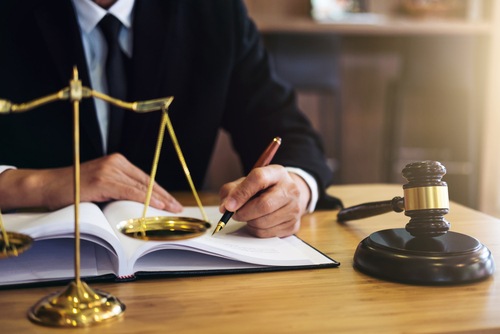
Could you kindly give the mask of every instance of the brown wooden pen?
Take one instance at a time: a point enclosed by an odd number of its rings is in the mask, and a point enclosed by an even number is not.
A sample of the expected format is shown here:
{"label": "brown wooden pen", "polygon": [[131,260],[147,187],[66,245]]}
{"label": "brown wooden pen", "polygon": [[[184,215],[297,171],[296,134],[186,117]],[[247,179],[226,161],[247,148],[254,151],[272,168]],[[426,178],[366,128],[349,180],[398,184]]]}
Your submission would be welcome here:
{"label": "brown wooden pen", "polygon": [[[281,143],[281,138],[276,136],[266,149],[261,155],[255,164],[252,169],[269,165],[274,156],[278,149]],[[218,232],[224,228],[227,223],[234,213],[230,211],[226,210],[213,232],[212,235]]]}

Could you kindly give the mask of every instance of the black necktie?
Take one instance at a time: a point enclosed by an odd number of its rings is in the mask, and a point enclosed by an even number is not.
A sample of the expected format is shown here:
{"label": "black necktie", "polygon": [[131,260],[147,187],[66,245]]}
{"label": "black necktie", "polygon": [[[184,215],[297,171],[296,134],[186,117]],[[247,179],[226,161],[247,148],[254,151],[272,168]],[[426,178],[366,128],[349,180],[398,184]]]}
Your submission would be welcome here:
{"label": "black necktie", "polygon": [[[99,25],[108,45],[108,52],[106,60],[106,74],[108,86],[108,92],[110,96],[122,100],[126,100],[127,96],[127,82],[126,78],[127,70],[127,58],[122,51],[118,42],[118,36],[122,25],[120,21],[113,15],[108,14],[100,21]],[[112,153],[117,151],[119,146],[122,129],[123,109],[110,104],[109,124],[108,131],[108,153]]]}

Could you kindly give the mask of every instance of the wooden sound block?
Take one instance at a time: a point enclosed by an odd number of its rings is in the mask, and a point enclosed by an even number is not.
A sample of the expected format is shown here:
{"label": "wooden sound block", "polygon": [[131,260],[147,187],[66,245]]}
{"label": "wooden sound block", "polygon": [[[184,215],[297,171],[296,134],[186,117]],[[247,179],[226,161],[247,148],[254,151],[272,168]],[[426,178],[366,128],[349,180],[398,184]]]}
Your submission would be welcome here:
{"label": "wooden sound block", "polygon": [[446,285],[470,283],[482,280],[493,274],[495,267],[491,252],[475,238],[462,234],[450,231],[438,237],[413,237],[404,228],[399,229],[389,229],[376,232],[364,239],[358,246],[354,255],[354,267],[363,273],[386,280],[404,283],[426,285]]}

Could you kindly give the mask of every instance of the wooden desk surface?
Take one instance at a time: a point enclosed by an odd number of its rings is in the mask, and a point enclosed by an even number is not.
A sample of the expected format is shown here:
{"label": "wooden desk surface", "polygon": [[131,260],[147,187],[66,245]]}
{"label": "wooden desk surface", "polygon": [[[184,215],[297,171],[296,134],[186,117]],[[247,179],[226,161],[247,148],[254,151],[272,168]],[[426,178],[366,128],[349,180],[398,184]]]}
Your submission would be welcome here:
{"label": "wooden desk surface", "polygon": [[[305,218],[299,236],[341,263],[339,268],[282,272],[184,278],[145,280],[125,283],[112,283],[92,284],[93,288],[106,291],[121,299],[127,306],[124,319],[91,328],[58,330],[57,333],[164,333],[405,333],[500,333],[500,281],[496,275],[477,283],[458,286],[415,286],[382,281],[357,272],[352,266],[353,254],[359,242],[371,233],[381,229],[404,226],[409,219],[402,214],[392,213],[340,225],[336,221],[336,211],[315,213]],[[27,310],[38,300],[62,288],[56,287],[0,290],[0,328],[2,333],[53,333],[54,329],[32,324],[26,317]],[[495,258],[500,259],[500,220],[453,203],[446,218],[452,225],[452,230],[476,237],[491,250]],[[331,192],[343,199],[346,206],[372,201],[386,200],[403,193],[400,185],[350,185],[331,187]]]}

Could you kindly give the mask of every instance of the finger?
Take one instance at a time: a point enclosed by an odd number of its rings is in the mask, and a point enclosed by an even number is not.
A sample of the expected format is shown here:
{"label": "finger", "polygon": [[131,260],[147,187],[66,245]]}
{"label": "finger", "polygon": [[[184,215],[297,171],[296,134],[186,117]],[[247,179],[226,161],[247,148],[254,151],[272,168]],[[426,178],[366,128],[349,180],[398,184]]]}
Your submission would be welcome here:
{"label": "finger", "polygon": [[[176,213],[181,212],[183,208],[176,198],[158,184],[154,182],[151,192],[149,205],[156,208]],[[122,187],[122,198],[141,202],[145,202],[149,192],[149,178],[146,178],[148,183],[146,184],[127,177],[124,179],[122,178],[120,183]]]}
{"label": "finger", "polygon": [[281,237],[286,237],[291,235],[297,233],[300,227],[300,220],[292,219],[293,220],[284,221],[279,224],[274,226],[270,228],[263,228],[257,227],[253,225],[247,224],[246,228],[249,233],[255,236],[260,238]]}
{"label": "finger", "polygon": [[133,164],[126,158],[122,155],[118,153],[107,156],[107,163],[114,167],[125,177],[131,180],[133,180],[139,185],[145,187],[149,184],[150,176]]}
{"label": "finger", "polygon": [[[146,203],[147,195],[147,189],[141,186],[134,186],[127,182],[116,182],[110,190],[103,195],[108,199],[105,200],[129,200],[142,203]],[[152,193],[148,205],[160,209],[177,213],[182,211],[182,205],[172,196],[170,194],[158,196],[156,193]]]}
{"label": "finger", "polygon": [[160,194],[156,192],[152,193],[150,205],[153,207],[175,213],[179,213],[184,209],[181,203],[177,201],[177,199],[168,192],[165,191]]}
{"label": "finger", "polygon": [[258,221],[262,224],[270,225],[277,224],[277,218],[279,221],[290,218],[285,218],[285,215],[289,215],[292,213],[285,210],[288,206],[291,199],[283,195],[283,190],[276,184],[255,196],[238,209],[234,215],[235,219],[247,222]]}
{"label": "finger", "polygon": [[[151,200],[150,205],[154,207],[176,213],[180,212],[183,208],[181,204],[167,191],[162,187],[154,180],[151,196]],[[130,178],[131,184],[135,183],[138,189],[144,193],[144,201],[148,193],[151,180],[150,176],[145,173],[140,169],[125,159],[125,167],[124,171],[126,177]]]}
{"label": "finger", "polygon": [[[130,178],[132,185],[135,180],[136,187],[143,192],[144,200],[145,202],[151,180],[150,176],[127,160],[124,156],[116,153],[116,158],[113,154],[112,157],[116,159],[114,162],[122,167],[121,169],[126,177]],[[154,182],[151,195],[151,200],[149,204],[154,207],[177,213],[182,211],[183,207],[175,198],[156,182]]]}
{"label": "finger", "polygon": [[[84,193],[92,201],[125,200],[131,200],[139,202],[145,202],[148,194],[149,188],[150,177],[140,169],[131,163],[121,154],[117,153],[86,163],[82,167],[82,173],[86,177],[88,188]],[[149,205],[161,209],[167,210],[173,212],[180,212],[182,209],[182,205],[164,189],[155,182],[152,191]]]}
{"label": "finger", "polygon": [[254,196],[280,181],[281,176],[280,171],[285,169],[281,166],[275,165],[269,165],[271,166],[253,169],[237,186],[232,189],[224,200],[222,205],[226,209],[233,212],[239,209]]}
{"label": "finger", "polygon": [[226,209],[224,205],[224,202],[226,198],[231,191],[233,189],[240,183],[242,182],[244,178],[243,177],[239,179],[225,184],[220,188],[219,193],[220,203],[219,210],[222,214]]}

